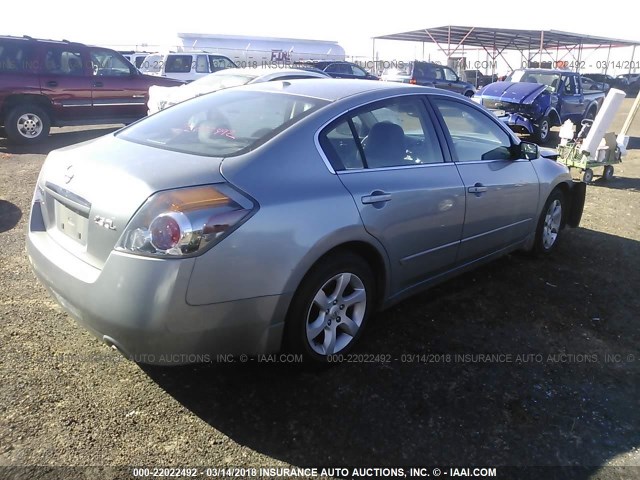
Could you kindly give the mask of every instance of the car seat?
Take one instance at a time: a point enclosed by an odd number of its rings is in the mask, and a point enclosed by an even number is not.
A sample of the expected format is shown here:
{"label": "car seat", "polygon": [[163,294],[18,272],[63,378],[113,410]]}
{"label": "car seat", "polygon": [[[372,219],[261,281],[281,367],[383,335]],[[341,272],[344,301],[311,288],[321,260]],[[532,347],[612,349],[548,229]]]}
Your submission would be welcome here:
{"label": "car seat", "polygon": [[405,134],[401,126],[387,121],[383,121],[373,125],[367,137],[363,142],[363,147],[367,164],[369,168],[378,168],[405,164],[404,159],[406,155]]}

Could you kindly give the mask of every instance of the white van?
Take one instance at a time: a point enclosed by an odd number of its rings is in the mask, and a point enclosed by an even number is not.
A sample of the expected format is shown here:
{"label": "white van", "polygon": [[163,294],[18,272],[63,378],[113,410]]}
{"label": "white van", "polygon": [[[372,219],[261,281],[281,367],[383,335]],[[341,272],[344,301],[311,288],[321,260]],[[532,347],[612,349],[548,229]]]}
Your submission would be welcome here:
{"label": "white van", "polygon": [[226,56],[216,54],[181,52],[179,53],[157,53],[149,54],[144,60],[139,68],[141,72],[148,75],[168,77],[188,82],[195,80],[214,72],[228,68],[237,68],[236,64]]}

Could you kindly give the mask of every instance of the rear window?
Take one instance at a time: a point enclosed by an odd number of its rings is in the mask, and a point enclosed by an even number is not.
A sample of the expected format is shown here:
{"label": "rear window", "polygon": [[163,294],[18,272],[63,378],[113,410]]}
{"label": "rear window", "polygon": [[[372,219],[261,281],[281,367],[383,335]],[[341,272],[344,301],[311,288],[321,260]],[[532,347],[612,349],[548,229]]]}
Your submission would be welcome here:
{"label": "rear window", "polygon": [[123,130],[117,136],[123,139],[163,149],[192,154],[211,156],[230,156],[242,154],[262,144],[281,131],[289,127],[328,102],[323,100],[274,92],[239,91],[235,89],[221,91],[185,102],[160,112]]}
{"label": "rear window", "polygon": [[35,49],[23,42],[15,42],[5,41],[0,43],[0,72],[36,72],[38,68],[37,60],[35,54]]}

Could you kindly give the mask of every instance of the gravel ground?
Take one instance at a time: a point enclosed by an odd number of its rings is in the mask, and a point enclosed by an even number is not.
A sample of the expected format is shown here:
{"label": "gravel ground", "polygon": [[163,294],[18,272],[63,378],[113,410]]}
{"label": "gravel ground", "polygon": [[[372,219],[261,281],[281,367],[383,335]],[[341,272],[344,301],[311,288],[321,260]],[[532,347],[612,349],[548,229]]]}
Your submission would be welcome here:
{"label": "gravel ground", "polygon": [[[46,146],[30,149],[11,148],[0,138],[0,450],[0,466],[45,466],[114,465],[241,467],[277,466],[384,465],[587,466],[579,478],[623,478],[618,470],[600,470],[603,465],[640,466],[640,340],[638,287],[640,283],[640,123],[632,128],[632,150],[610,183],[596,182],[589,187],[581,228],[568,231],[555,257],[538,261],[516,253],[415,297],[375,317],[356,353],[383,354],[392,361],[347,363],[314,374],[287,365],[252,362],[230,365],[217,364],[165,369],[140,366],[125,360],[82,329],[53,302],[31,272],[23,246],[33,185],[47,151],[113,131],[108,128],[56,129]],[[626,100],[615,126],[618,130],[633,100]],[[425,354],[407,362],[406,354]],[[482,357],[486,354],[503,354],[500,358]],[[640,477],[639,467],[628,478]]]}

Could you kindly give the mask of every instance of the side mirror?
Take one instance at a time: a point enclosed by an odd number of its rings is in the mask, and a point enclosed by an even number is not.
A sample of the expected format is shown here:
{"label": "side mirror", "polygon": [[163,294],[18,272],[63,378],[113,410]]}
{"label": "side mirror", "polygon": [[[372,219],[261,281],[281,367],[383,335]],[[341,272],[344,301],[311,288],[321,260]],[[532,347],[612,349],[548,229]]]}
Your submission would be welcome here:
{"label": "side mirror", "polygon": [[539,152],[538,145],[525,141],[521,141],[519,145],[520,149],[520,158],[524,158],[528,160],[532,160],[539,157]]}

